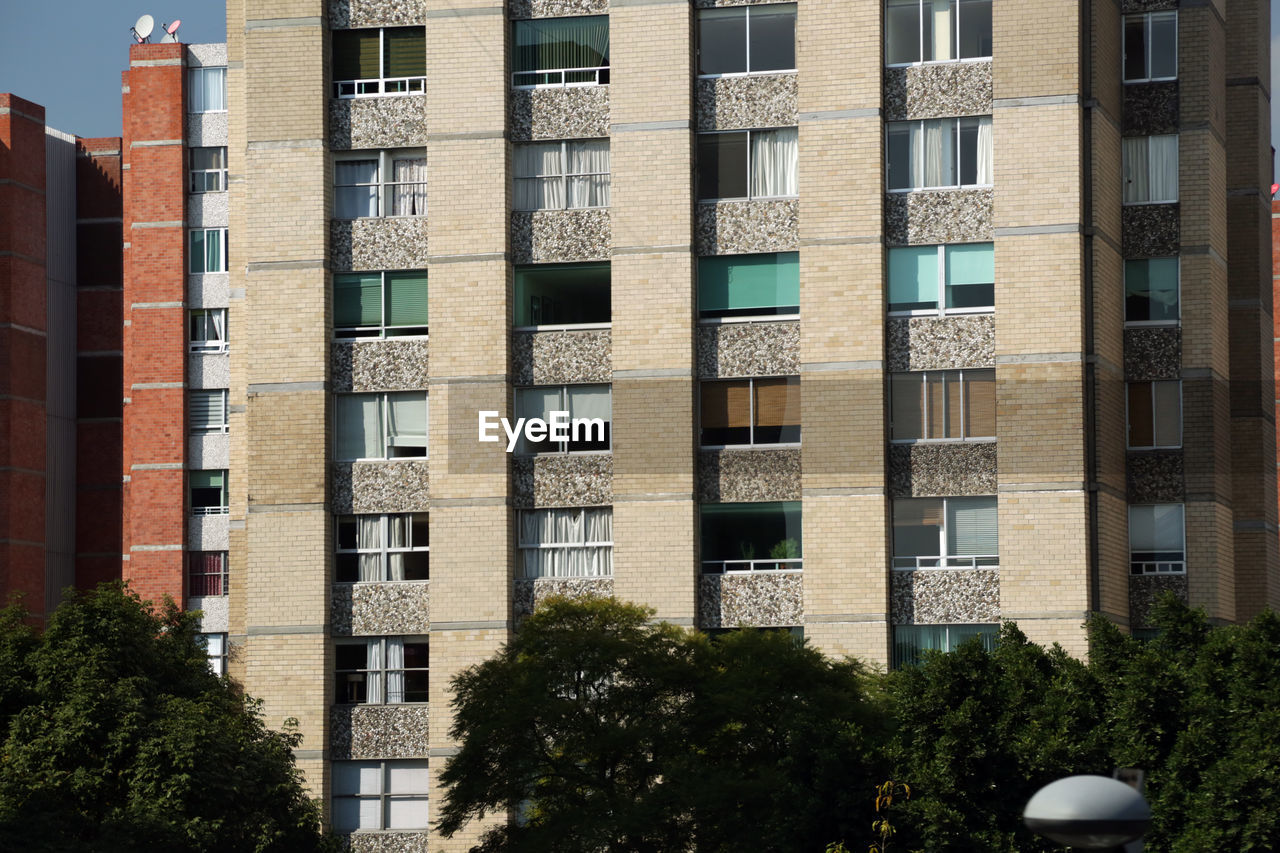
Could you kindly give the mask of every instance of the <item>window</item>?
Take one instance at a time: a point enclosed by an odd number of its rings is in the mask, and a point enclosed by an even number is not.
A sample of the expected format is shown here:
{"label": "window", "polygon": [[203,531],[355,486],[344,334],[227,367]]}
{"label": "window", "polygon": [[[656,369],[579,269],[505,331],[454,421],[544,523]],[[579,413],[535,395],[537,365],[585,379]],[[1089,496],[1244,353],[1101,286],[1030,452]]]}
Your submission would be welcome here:
{"label": "window", "polygon": [[190,342],[189,347],[191,352],[219,353],[228,351],[227,324],[227,308],[197,309],[190,311]]}
{"label": "window", "polygon": [[1177,78],[1177,11],[1124,15],[1123,52],[1124,82],[1146,82],[1158,80],[1172,80]]}
{"label": "window", "polygon": [[1184,527],[1184,508],[1182,504],[1152,504],[1129,506],[1130,571],[1133,575],[1152,574],[1183,574],[1186,570],[1185,534]]}
{"label": "window", "polygon": [[228,646],[226,633],[205,633],[198,635],[205,648],[210,670],[216,675],[224,676],[227,670]]}
{"label": "window", "polygon": [[227,147],[194,147],[189,149],[190,163],[190,193],[220,192],[227,190]]}
{"label": "window", "polygon": [[789,444],[799,444],[801,432],[801,389],[799,376],[703,381],[700,388],[700,444],[704,447],[721,447]]}
{"label": "window", "polygon": [[424,151],[403,150],[399,151],[368,152],[360,157],[335,161],[335,187],[334,218],[342,220],[379,217],[422,216],[427,215],[427,159]]}
{"label": "window", "polygon": [[429,517],[425,512],[411,514],[338,516],[336,520],[336,541],[335,578],[337,582],[416,581],[429,579]]}
{"label": "window", "polygon": [[226,596],[229,590],[228,575],[228,551],[193,551],[188,553],[188,596],[193,597]]}
{"label": "window", "polygon": [[577,86],[609,83],[609,19],[607,15],[597,15],[513,21],[512,85],[521,88]]}
{"label": "window", "polygon": [[699,257],[697,270],[699,315],[701,319],[724,319],[740,317],[799,314],[799,265],[797,252]]}
{"label": "window", "polygon": [[992,141],[992,121],[990,116],[887,122],[888,170],[888,190],[895,191],[935,188],[986,186],[992,185],[993,154]]}
{"label": "window", "polygon": [[189,424],[191,433],[224,433],[228,431],[228,389],[194,389],[189,392]]}
{"label": "window", "polygon": [[188,69],[188,113],[226,112],[226,67],[202,67]]}
{"label": "window", "polygon": [[796,3],[787,3],[727,8],[699,9],[697,13],[698,27],[698,74],[704,76],[734,75],[796,70],[795,51]]}
{"label": "window", "polygon": [[540,441],[531,441],[523,434],[515,452],[523,454],[558,452],[590,452],[609,451],[611,446],[611,387],[608,383],[592,385],[540,386],[517,388],[515,392],[515,408],[517,418],[537,418],[550,423],[553,412],[567,412],[570,423],[568,429],[569,440],[552,440],[549,435]]}
{"label": "window", "polygon": [[611,320],[611,281],[610,264],[606,263],[548,264],[517,266],[514,272],[515,311],[514,326],[522,328],[591,325],[608,325]]}
{"label": "window", "polygon": [[335,338],[390,337],[428,334],[428,280],[426,270],[334,274],[334,312]]}
{"label": "window", "polygon": [[409,392],[341,394],[337,396],[336,453],[338,460],[385,459],[427,456],[428,408],[426,391]]}
{"label": "window", "polygon": [[379,29],[337,30],[333,32],[333,72],[336,97],[345,98],[422,93],[425,88],[425,30],[421,27],[388,27]]}
{"label": "window", "polygon": [[223,273],[228,271],[227,244],[227,228],[216,229],[190,229],[189,234],[189,247],[190,269],[191,274]]}
{"label": "window", "polygon": [[997,502],[994,496],[980,497],[930,498],[897,499],[893,501],[893,569],[942,568],[978,568],[998,566]]}
{"label": "window", "polygon": [[1128,448],[1133,449],[1176,448],[1182,445],[1181,426],[1181,383],[1177,380],[1162,381],[1143,381],[1127,383]]}
{"label": "window", "polygon": [[890,378],[891,442],[955,441],[993,439],[996,435],[996,390],[994,369],[960,370],[893,373]]}
{"label": "window", "polygon": [[585,509],[545,509],[519,512],[518,546],[525,578],[562,577],[607,577],[612,575],[612,508],[606,507]]}
{"label": "window", "polygon": [[701,133],[697,135],[697,172],[699,200],[788,197],[797,195],[798,128],[781,128],[770,130]]}
{"label": "window", "polygon": [[897,625],[893,627],[894,642],[892,667],[897,668],[922,662],[927,650],[950,652],[957,650],[963,643],[975,637],[986,651],[994,650],[1000,627],[995,624],[972,624],[968,625]]}
{"label": "window", "polygon": [[333,800],[331,817],[333,829],[338,832],[352,832],[357,830],[406,829],[428,829],[428,762],[424,760],[332,761]]}
{"label": "window", "polygon": [[940,315],[994,310],[994,243],[969,244],[892,248],[888,249],[889,309],[890,313],[931,314]]}
{"label": "window", "polygon": [[1125,321],[1130,324],[1162,324],[1177,323],[1180,316],[1179,260],[1175,257],[1132,260],[1125,260]]}
{"label": "window", "polygon": [[193,515],[219,515],[228,513],[227,470],[188,470],[191,509]]}
{"label": "window", "polygon": [[610,152],[608,139],[593,139],[521,144],[514,146],[515,205],[516,210],[573,209],[609,206],[610,184]]}
{"label": "window", "polygon": [[802,569],[802,514],[800,501],[704,504],[700,508],[700,532],[702,571],[707,574],[756,571],[798,571]]}
{"label": "window", "polygon": [[890,65],[904,65],[917,63],[986,58],[992,57],[992,0],[888,0],[885,19],[886,33],[886,63]]}
{"label": "window", "polygon": [[337,643],[335,650],[335,703],[340,704],[396,704],[428,701],[428,676],[429,656],[427,639],[388,637]]}
{"label": "window", "polygon": [[1170,203],[1178,201],[1178,135],[1158,135],[1142,137],[1125,137],[1122,142],[1123,204]]}

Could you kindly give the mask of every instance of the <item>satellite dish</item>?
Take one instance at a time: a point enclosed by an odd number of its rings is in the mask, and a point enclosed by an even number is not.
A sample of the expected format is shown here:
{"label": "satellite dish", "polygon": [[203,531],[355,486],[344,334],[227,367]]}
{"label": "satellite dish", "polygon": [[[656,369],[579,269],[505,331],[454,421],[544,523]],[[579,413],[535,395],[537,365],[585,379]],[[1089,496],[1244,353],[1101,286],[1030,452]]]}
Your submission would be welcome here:
{"label": "satellite dish", "polygon": [[178,43],[176,32],[182,22],[176,19],[173,23],[160,25],[165,30],[165,34],[161,39],[161,43]]}
{"label": "satellite dish", "polygon": [[133,28],[134,35],[140,43],[145,42],[154,30],[154,20],[152,16],[148,14],[143,14],[136,22]]}
{"label": "satellite dish", "polygon": [[176,19],[175,21],[170,24],[166,27],[166,32],[171,35],[175,35],[181,23],[180,19]]}

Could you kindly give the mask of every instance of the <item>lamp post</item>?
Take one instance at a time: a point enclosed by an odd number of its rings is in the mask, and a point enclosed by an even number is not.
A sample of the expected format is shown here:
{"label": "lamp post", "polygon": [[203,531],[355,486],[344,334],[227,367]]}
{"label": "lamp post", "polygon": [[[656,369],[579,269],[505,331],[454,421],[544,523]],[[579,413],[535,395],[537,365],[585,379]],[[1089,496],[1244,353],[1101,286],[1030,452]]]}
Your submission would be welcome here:
{"label": "lamp post", "polygon": [[1150,823],[1151,811],[1142,794],[1129,785],[1115,779],[1093,775],[1082,775],[1065,778],[1046,785],[1032,796],[1024,811],[1024,821],[1030,830],[1072,848],[1088,850],[1116,849],[1141,837]]}

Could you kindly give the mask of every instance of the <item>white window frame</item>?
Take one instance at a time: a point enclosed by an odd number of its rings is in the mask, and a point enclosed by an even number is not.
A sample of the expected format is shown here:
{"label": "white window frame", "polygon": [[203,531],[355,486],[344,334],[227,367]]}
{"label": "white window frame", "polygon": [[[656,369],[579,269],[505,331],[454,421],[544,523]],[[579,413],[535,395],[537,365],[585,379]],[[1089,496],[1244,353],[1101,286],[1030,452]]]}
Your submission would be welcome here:
{"label": "white window frame", "polygon": [[[1166,320],[1124,321],[1125,328],[1155,327],[1177,327],[1181,325],[1182,298],[1181,291],[1181,255],[1174,256],[1162,256],[1147,258],[1128,258],[1122,260],[1122,276],[1127,274],[1127,264],[1131,261],[1145,261],[1174,259],[1177,263],[1176,267],[1178,311],[1178,320]],[[1122,281],[1121,298],[1121,317],[1127,315],[1126,295],[1127,289],[1126,283]]]}
{"label": "white window frame", "polygon": [[[189,343],[189,351],[193,353],[226,353],[229,349],[229,342],[227,338],[227,332],[228,308],[202,308],[200,309],[192,309],[189,313],[189,324],[194,321],[197,315],[211,315],[215,312],[219,312],[222,317],[223,339],[202,339],[192,338]],[[210,320],[206,319],[202,323],[206,328],[210,324]]]}
{"label": "white window frame", "polygon": [[[396,554],[424,553],[429,555],[430,549],[429,540],[426,545],[415,545],[413,538],[413,516],[418,515],[426,516],[429,531],[429,513],[370,513],[368,514],[345,514],[336,516],[334,520],[334,531],[335,555],[366,555],[375,554],[379,556],[379,578],[375,581],[333,581],[342,584],[369,583],[424,583],[427,581],[418,579],[390,580],[390,556]],[[355,548],[342,548],[337,544],[340,540],[338,532],[343,521],[347,519],[357,520],[374,516],[379,517],[381,546],[360,548],[358,540]],[[389,545],[391,519],[397,516],[405,516],[409,543],[408,547],[393,547]]]}
{"label": "white window frame", "polygon": [[[702,410],[701,399],[704,385],[713,382],[748,382],[748,412],[750,441],[746,444],[712,445],[698,444],[701,450],[773,449],[801,448],[801,442],[756,443],[755,438],[755,384],[757,380],[801,379],[800,374],[786,374],[777,376],[741,377],[709,379],[698,381],[698,435],[701,442],[701,416]],[[801,423],[801,434],[803,438],[803,423]],[[800,392],[803,396],[803,385]]]}
{"label": "white window frame", "polygon": [[[215,192],[225,192],[228,188],[228,170],[227,166],[228,146],[194,146],[192,150],[203,148],[221,150],[224,166],[220,169],[201,169],[189,168],[189,176],[188,187],[190,194],[199,195]],[[216,175],[218,185],[215,189],[197,188],[196,176]],[[203,180],[199,183],[204,184]]]}
{"label": "white window frame", "polygon": [[[224,227],[220,228],[188,228],[188,236],[187,249],[189,258],[187,264],[188,274],[193,275],[221,274],[229,272],[228,228]],[[220,242],[220,268],[210,269],[207,249],[208,237],[212,233],[218,233]],[[205,249],[204,254],[204,270],[193,270],[195,237],[195,233],[203,233]]]}
{"label": "white window frame", "polygon": [[[228,634],[224,632],[212,632],[198,634],[205,649],[209,667],[216,676],[223,676],[227,675],[228,649]],[[213,639],[218,641],[214,651],[210,651],[210,643]]]}
{"label": "white window frame", "polygon": [[[369,669],[367,665],[356,669],[339,669],[335,658],[334,670],[335,684],[334,696],[335,704],[345,706],[378,705],[407,706],[417,706],[426,705],[428,701],[410,701],[403,698],[399,701],[392,701],[388,691],[389,683],[388,674],[392,672],[429,672],[430,667],[405,667],[394,669],[388,666],[388,645],[393,641],[399,641],[402,647],[408,643],[429,645],[429,637],[425,635],[391,635],[387,636],[341,639],[336,642],[335,646],[355,646],[366,650],[366,662],[368,647],[375,643],[379,645],[381,666],[375,670]],[[367,683],[369,672],[375,672],[381,675],[380,684],[381,695],[376,700],[369,700],[367,693],[364,702],[337,701],[337,684],[343,675],[360,674]]]}
{"label": "white window frame", "polygon": [[[961,390],[961,411],[959,415],[962,433],[968,416],[970,382],[965,380],[965,374],[978,371],[994,373],[994,368],[970,368],[920,371],[899,371],[891,372],[889,385],[890,393],[890,433],[892,437],[892,395],[894,386],[893,377],[907,375],[920,375],[921,395],[922,428],[930,422],[930,396],[927,392],[929,377],[942,375],[944,386],[953,380],[959,382]],[[890,444],[899,445],[928,444],[951,444],[964,443],[968,444],[991,443],[997,441],[997,436],[971,436],[963,435],[958,438],[931,438],[925,437],[910,439],[890,438]],[[945,389],[942,398],[948,399]]]}
{"label": "white window frame", "polygon": [[[993,59],[991,55],[976,57],[959,58],[943,60],[922,60],[917,62],[897,63],[887,63],[888,38],[887,33],[887,15],[884,38],[886,54],[885,68],[899,68],[938,64],[948,64],[970,62],[989,62]],[[919,0],[921,20],[918,36],[919,55],[923,57],[924,53],[924,35],[923,18],[925,11],[923,7],[925,0]],[[956,39],[957,53],[959,53],[960,4],[956,3],[955,18],[952,35]],[[884,7],[887,13],[887,2]]]}
{"label": "white window frame", "polygon": [[[426,277],[427,270],[382,270],[380,271],[360,271],[355,273],[368,275],[377,272],[380,278],[380,292],[381,322],[376,326],[337,326],[335,320],[334,331],[334,339],[347,341],[376,340],[404,340],[425,339],[429,338],[429,332],[410,335],[387,335],[388,330],[415,328],[420,326],[390,326],[386,324],[387,302],[386,277],[388,273],[407,272],[420,272]],[[376,330],[378,334],[359,335],[351,334],[351,330]],[[334,274],[335,292],[337,277],[350,273],[342,272]]]}
{"label": "white window frame", "polygon": [[[195,435],[225,434],[229,432],[229,389],[189,389],[189,412],[188,422],[190,432]],[[221,411],[220,423],[212,425],[197,425],[190,412],[194,409],[194,401],[195,395],[209,395],[217,398],[217,406]]]}
{"label": "white window frame", "polygon": [[[383,457],[359,457],[351,459],[338,456],[338,448],[339,442],[337,418],[337,406],[335,402],[334,447],[334,461],[350,462],[365,461],[398,461],[404,459],[427,459],[429,454],[429,445],[426,439],[420,444],[403,441],[392,442],[390,432],[390,394],[421,394],[427,411],[427,426],[429,431],[430,416],[428,392],[424,391],[364,392],[336,394],[340,398],[375,397],[379,398],[379,414],[382,437]],[[422,456],[394,456],[387,454],[387,450],[392,447],[420,447],[425,450]]]}
{"label": "white window frame", "polygon": [[[406,77],[384,77],[349,80],[334,80],[334,96],[339,99],[350,99],[374,97],[398,97],[425,93],[425,75]],[[383,65],[386,57],[385,48],[385,30],[389,28],[400,29],[405,25],[398,25],[390,27],[378,27],[378,52],[380,72],[385,72]],[[389,84],[395,84],[400,87],[393,91],[388,89]]]}
{"label": "white window frame", "polygon": [[[538,69],[530,71],[512,71],[511,76],[511,87],[516,90],[575,88],[605,85],[609,82],[610,65],[582,67],[545,69]],[[559,74],[560,82],[526,84],[517,82],[517,78],[526,75],[548,75]],[[594,80],[567,82],[567,75],[576,72],[594,72]],[[511,37],[514,45],[516,24],[532,21],[538,19],[518,18],[511,21]],[[609,17],[607,8],[603,14],[585,17]],[[561,15],[554,15],[548,17],[569,17]],[[613,21],[609,21],[610,27]],[[602,82],[602,71],[604,78]]]}
{"label": "white window frame", "polygon": [[[747,155],[746,162],[747,182],[747,195],[730,197],[720,196],[709,198],[695,198],[695,203],[715,203],[723,201],[764,200],[794,199],[799,198],[799,152],[797,144],[797,154],[795,168],[796,172],[795,177],[797,189],[797,193],[789,195],[754,195],[751,191],[752,157],[752,135],[760,133],[766,133],[795,128],[798,136],[798,126],[778,126],[780,127],[705,131],[698,131],[697,137],[705,136],[746,133],[747,137]],[[697,188],[695,184],[695,197],[697,193]]]}
{"label": "white window frame", "polygon": [[[188,68],[187,82],[188,88],[188,113],[193,114],[222,113],[227,112],[227,66],[202,66]],[[222,107],[213,109],[204,108],[203,100],[204,85],[203,78],[198,86],[193,82],[197,77],[202,78],[211,72],[218,72],[221,78]]]}
{"label": "white window frame", "polygon": [[[1130,575],[1186,575],[1187,558],[1186,517],[1185,503],[1173,502],[1169,503],[1156,503],[1130,504],[1127,519],[1129,534]],[[1160,552],[1134,552],[1132,544],[1132,513],[1135,508],[1157,506],[1181,506],[1182,528],[1181,532],[1182,546],[1182,560],[1134,560],[1134,553],[1162,553]]]}
{"label": "white window frame", "polygon": [[[334,157],[335,165],[340,162],[377,160],[377,176],[373,183],[338,184],[335,167],[334,176],[335,199],[334,204],[334,219],[338,219],[336,195],[338,187],[377,187],[377,215],[370,217],[362,216],[355,219],[342,219],[338,221],[355,221],[361,219],[388,218],[423,218],[427,216],[427,211],[411,214],[389,214],[391,189],[400,186],[421,186],[424,182],[418,181],[399,181],[389,180],[388,176],[394,176],[394,162],[401,160],[427,160],[426,148],[407,148],[405,149],[386,149],[345,152]],[[429,175],[427,183],[429,188]]]}
{"label": "white window frame", "polygon": [[[1122,181],[1121,190],[1122,206],[1133,207],[1145,205],[1168,204],[1178,203],[1181,189],[1180,184],[1180,165],[1181,161],[1180,134],[1153,134],[1137,137],[1123,137],[1121,142],[1122,150]],[[1177,155],[1178,164],[1175,183],[1175,195],[1171,198],[1134,200],[1128,201],[1124,200],[1125,186],[1124,149],[1124,142],[1135,138],[1146,139],[1147,149],[1147,162],[1148,170],[1152,169],[1151,147],[1152,141],[1158,138],[1172,138],[1176,140],[1174,150]],[[1148,186],[1152,185],[1151,174],[1149,170],[1147,178]]]}
{"label": "white window frame", "polygon": [[[609,445],[608,449],[584,450],[568,450],[568,442],[557,442],[559,450],[541,450],[531,453],[524,449],[524,441],[522,437],[516,449],[516,454],[526,457],[560,455],[582,456],[589,455],[604,455],[612,453],[613,422],[612,413],[612,383],[568,383],[566,384],[531,385],[517,386],[513,392],[513,403],[518,402],[519,391],[538,389],[545,391],[555,388],[559,391],[559,408],[553,411],[570,411],[569,400],[569,390],[576,388],[602,387],[609,389],[610,416],[606,423]],[[519,418],[518,403],[511,408]],[[570,430],[571,442],[573,433],[571,423]],[[594,432],[588,429],[587,432],[590,436]]]}
{"label": "white window frame", "polygon": [[[1182,448],[1184,438],[1183,434],[1185,417],[1183,411],[1183,392],[1181,379],[1158,379],[1156,380],[1133,380],[1125,383],[1125,405],[1126,449],[1131,450],[1155,450],[1178,449]],[[1152,437],[1154,442],[1156,433],[1156,387],[1157,383],[1176,384],[1178,392],[1178,421],[1177,425],[1178,443],[1169,445],[1156,444],[1146,445],[1132,445],[1128,443],[1131,432],[1131,414],[1129,404],[1129,392],[1130,386],[1140,384],[1149,384],[1151,393],[1151,401],[1153,421],[1152,426]]]}
{"label": "white window frame", "polygon": [[[743,72],[735,72],[704,74],[697,74],[697,79],[714,79],[796,73],[798,68],[775,69],[756,71],[751,70],[751,10],[776,6],[792,6],[796,10],[794,20],[798,24],[798,4],[794,2],[782,2],[734,7],[719,7],[723,8],[735,8],[745,10],[745,59],[748,70]],[[695,50],[700,50],[701,30],[701,13],[707,9],[698,9],[698,36],[699,44],[695,46]],[[799,51],[794,49],[793,55]]]}
{"label": "white window frame", "polygon": [[[331,797],[332,813],[336,815],[338,811],[337,804],[338,800],[376,800],[379,804],[379,818],[377,827],[358,827],[334,826],[334,830],[339,833],[363,834],[386,831],[398,832],[429,829],[429,813],[428,791],[425,787],[420,791],[390,792],[390,771],[394,768],[421,770],[425,782],[428,765],[427,759],[376,759],[369,760],[333,761],[336,778],[339,764],[344,768],[358,765],[378,767],[379,784],[377,793],[368,794],[354,793],[337,793],[337,784]],[[406,827],[390,827],[389,806],[391,801],[398,799],[421,803],[422,821],[420,826]]]}
{"label": "white window frame", "polygon": [[[229,552],[225,550],[206,551],[202,550],[191,550],[186,552],[188,556],[186,563],[186,574],[188,593],[188,598],[207,598],[226,597],[229,593]],[[190,558],[196,554],[214,553],[220,556],[221,571],[216,573],[210,572],[193,572]],[[197,594],[191,592],[191,578],[196,576],[203,577],[218,577],[220,592],[216,594]]]}
{"label": "white window frame", "polygon": [[[894,500],[893,504],[910,500],[936,500],[942,502],[942,522],[939,526],[939,551],[938,555],[916,556],[899,556],[891,553],[891,565],[894,571],[976,569],[989,569],[994,570],[999,568],[999,554],[958,556],[947,553],[947,523],[949,502],[955,500],[971,500],[975,498],[988,498],[996,502],[997,514],[997,545],[999,540],[998,511],[998,495],[973,495],[971,496],[948,496],[913,498],[899,498]],[[994,562],[980,565],[978,560],[994,560]],[[893,525],[891,523],[890,536],[891,552],[892,548]]]}
{"label": "white window frame", "polygon": [[[1122,80],[1124,84],[1170,81],[1176,81],[1178,77],[1178,51],[1179,47],[1178,14],[1176,9],[1126,14],[1121,16],[1121,60]],[[1157,18],[1171,18],[1174,23],[1173,31],[1174,35],[1173,51],[1174,63],[1174,74],[1170,76],[1155,77],[1151,76],[1152,53],[1151,47],[1152,35],[1152,21]],[[1143,19],[1144,68],[1146,76],[1137,78],[1127,78],[1123,77],[1127,57],[1124,53],[1125,37],[1125,29],[1128,22],[1135,18]]]}
{"label": "white window frame", "polygon": [[515,173],[514,164],[512,171],[513,181],[528,180],[542,180],[559,178],[562,185],[562,196],[566,202],[564,207],[519,208],[515,206],[516,211],[529,212],[539,210],[571,210],[608,209],[609,205],[581,206],[569,206],[570,195],[569,186],[569,178],[597,177],[604,176],[608,178],[610,203],[612,199],[612,182],[611,178],[612,160],[612,145],[608,137],[604,140],[608,145],[610,170],[606,172],[589,172],[573,173],[568,171],[569,165],[568,147],[571,143],[600,141],[597,137],[585,137],[581,139],[551,140],[538,140],[527,144],[544,145],[559,142],[561,149],[560,158],[562,171],[558,174],[530,175],[519,175]]}
{"label": "white window frame", "polygon": [[587,525],[583,517],[581,525],[583,533],[582,541],[567,543],[528,543],[522,540],[523,520],[524,515],[557,511],[571,511],[582,517],[589,511],[609,510],[610,516],[610,528],[612,532],[612,507],[592,506],[575,508],[558,507],[540,508],[521,510],[516,518],[517,530],[517,551],[519,555],[519,567],[520,577],[524,579],[535,579],[545,577],[560,577],[551,575],[530,576],[525,573],[525,552],[532,550],[560,550],[564,551],[589,549],[596,550],[608,549],[610,572],[607,574],[572,576],[567,577],[612,577],[612,556],[613,540],[603,541],[587,540]]}
{"label": "white window frame", "polygon": [[[969,184],[961,183],[899,188],[887,188],[889,163],[888,158],[890,132],[891,126],[919,124],[923,128],[925,121],[945,121],[954,123],[955,127],[953,134],[955,145],[952,161],[957,181],[961,181],[961,136],[959,130],[959,122],[966,119],[987,119],[992,122],[993,142],[994,149],[994,123],[992,114],[969,116],[941,117],[935,119],[917,119],[886,122],[884,131],[886,192],[892,194],[902,194],[914,192],[956,189],[980,189],[993,187],[994,183],[978,184]],[[994,175],[994,150],[993,152],[992,170]]]}
{"label": "white window frame", "polygon": [[[937,309],[891,310],[886,313],[891,317],[928,316],[952,316],[970,314],[993,314],[996,306],[965,308],[946,308],[947,297],[946,248],[959,245],[992,245],[994,251],[994,242],[980,241],[975,243],[957,243],[941,244],[937,245],[938,290]],[[890,246],[887,251],[891,252],[897,249],[926,248],[928,246]]]}

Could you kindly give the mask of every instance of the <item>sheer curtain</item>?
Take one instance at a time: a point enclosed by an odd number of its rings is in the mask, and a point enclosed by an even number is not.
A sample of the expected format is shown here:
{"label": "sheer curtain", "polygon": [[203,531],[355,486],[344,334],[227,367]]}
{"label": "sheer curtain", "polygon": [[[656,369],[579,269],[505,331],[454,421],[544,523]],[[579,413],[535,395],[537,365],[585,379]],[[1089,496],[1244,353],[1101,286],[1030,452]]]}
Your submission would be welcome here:
{"label": "sheer curtain", "polygon": [[378,160],[360,160],[358,161],[339,161],[335,163],[335,218],[343,219],[378,217],[377,186]]}
{"label": "sheer curtain", "polygon": [[383,579],[380,567],[382,544],[382,525],[380,516],[357,516],[357,549],[362,550],[368,549],[376,552],[359,554],[359,580],[363,582],[368,581],[378,581]]}
{"label": "sheer curtain", "polygon": [[389,531],[388,542],[388,581],[400,581],[405,579],[405,555],[401,553],[394,553],[389,549],[407,549],[409,545],[409,517],[405,515],[391,515],[388,520]]}
{"label": "sheer curtain", "polygon": [[[588,543],[612,542],[612,515],[611,508],[589,510],[585,511],[585,538]],[[611,544],[606,546],[588,547],[589,557],[586,574],[593,576],[612,576],[612,549]]]}
{"label": "sheer curtain", "polygon": [[386,645],[387,656],[386,669],[386,675],[387,685],[386,700],[388,704],[404,702],[405,677],[404,670],[404,642],[402,638],[387,638]]}
{"label": "sheer curtain", "polygon": [[1149,180],[1148,137],[1129,137],[1122,140],[1123,203],[1133,203],[1147,201],[1151,196],[1151,189]]}
{"label": "sheer curtain", "polygon": [[514,171],[516,178],[515,207],[520,210],[561,209],[565,207],[564,187],[562,178],[563,170],[561,142],[551,143],[537,143],[516,146],[514,152]]}
{"label": "sheer curtain", "polygon": [[381,704],[383,700],[383,678],[382,645],[380,640],[370,640],[367,645],[366,676],[366,703],[371,704]]}
{"label": "sheer curtain", "polygon": [[1149,161],[1150,201],[1169,202],[1176,201],[1178,197],[1178,137],[1174,135],[1161,135],[1150,137]]}
{"label": "sheer curtain", "polygon": [[992,118],[988,116],[979,118],[977,141],[977,156],[976,185],[993,185],[993,135]]}
{"label": "sheer curtain", "polygon": [[393,176],[394,186],[390,187],[391,195],[391,216],[425,216],[427,212],[427,158],[414,159],[398,159],[393,162]]}
{"label": "sheer curtain", "polygon": [[337,399],[337,457],[342,460],[349,460],[365,458],[378,458],[383,457],[380,397],[375,394],[356,394],[352,395],[339,395]]}
{"label": "sheer curtain", "polygon": [[388,447],[404,448],[409,447],[425,449],[427,445],[428,423],[427,401],[423,392],[405,392],[388,394]]}
{"label": "sheer curtain", "polygon": [[568,159],[568,208],[601,207],[608,206],[610,179],[609,141],[605,139],[567,143]]}
{"label": "sheer curtain", "polygon": [[750,157],[751,168],[750,183],[750,193],[752,197],[795,196],[797,192],[798,128],[783,128],[777,130],[752,132],[751,136]]}
{"label": "sheer curtain", "polygon": [[[923,138],[919,144],[921,159],[918,168],[914,158],[917,148],[913,143],[913,187],[931,187],[950,186],[955,184],[953,161],[954,157],[956,124],[954,119],[923,120],[920,132]],[[922,180],[916,180],[917,174]]]}

